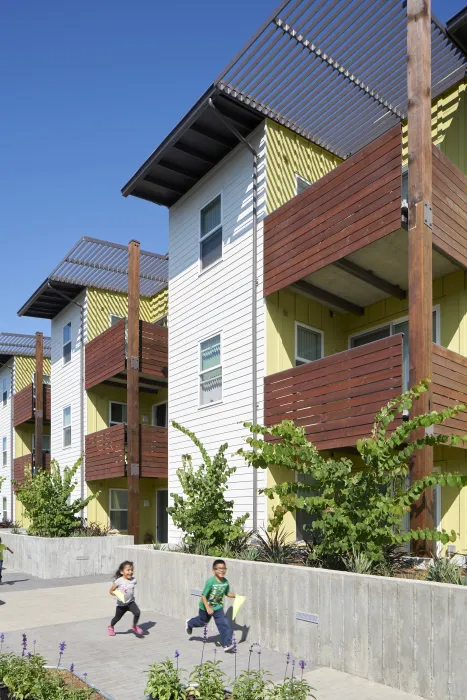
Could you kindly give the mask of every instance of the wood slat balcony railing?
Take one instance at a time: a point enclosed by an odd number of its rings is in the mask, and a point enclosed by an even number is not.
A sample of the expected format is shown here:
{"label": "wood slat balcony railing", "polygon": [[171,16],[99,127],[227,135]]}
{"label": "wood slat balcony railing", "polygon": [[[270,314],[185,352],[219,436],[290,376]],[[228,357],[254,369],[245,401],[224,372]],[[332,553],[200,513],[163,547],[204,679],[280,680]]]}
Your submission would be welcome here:
{"label": "wood slat balcony railing", "polygon": [[[23,456],[15,458],[13,461],[13,480],[21,484],[24,480],[25,470],[28,468],[35,468],[35,454],[30,453]],[[42,468],[49,470],[51,461],[49,452],[43,451]]]}
{"label": "wood slat balcony railing", "polygon": [[[439,411],[460,403],[467,404],[467,358],[441,346],[433,343],[432,378],[432,409]],[[462,413],[440,425],[434,426],[435,434],[443,434],[448,435],[453,434],[461,436],[467,435],[467,413]],[[467,443],[459,443],[460,447],[467,448]]]}
{"label": "wood slat balcony railing", "polygon": [[[86,436],[85,471],[87,481],[100,480],[126,476],[126,465],[127,443],[126,428],[122,423]],[[159,478],[168,478],[168,429],[147,425],[140,425],[140,447],[141,451],[140,464],[140,477]]]}
{"label": "wood slat balcony railing", "polygon": [[[124,373],[126,369],[125,319],[122,319],[88,343],[85,349],[85,388],[88,389],[119,374]],[[168,356],[168,329],[140,320],[140,374],[161,378],[167,378]]]}
{"label": "wood slat balcony railing", "polygon": [[461,171],[437,148],[433,145],[433,246],[448,257],[454,262],[460,263],[462,267],[467,268],[467,176]]}
{"label": "wood slat balcony railing", "polygon": [[402,160],[401,129],[398,125],[374,141],[271,214],[264,220],[264,296],[268,295],[300,279],[401,228]]}
{"label": "wood slat balcony railing", "polygon": [[[13,398],[13,423],[15,427],[23,423],[30,422],[34,422],[35,417],[34,412],[35,405],[34,388],[32,383],[15,394]],[[43,399],[44,403],[43,410],[43,416],[44,422],[50,421],[51,415],[51,387],[47,384],[43,384]]]}
{"label": "wood slat balcony railing", "polygon": [[264,379],[265,391],[265,425],[275,424],[285,419],[292,420],[299,426],[304,427],[308,438],[320,449],[333,449],[355,446],[358,439],[369,436],[377,411],[391,399],[401,394],[403,385],[402,334],[398,334],[297,367],[268,376]]}

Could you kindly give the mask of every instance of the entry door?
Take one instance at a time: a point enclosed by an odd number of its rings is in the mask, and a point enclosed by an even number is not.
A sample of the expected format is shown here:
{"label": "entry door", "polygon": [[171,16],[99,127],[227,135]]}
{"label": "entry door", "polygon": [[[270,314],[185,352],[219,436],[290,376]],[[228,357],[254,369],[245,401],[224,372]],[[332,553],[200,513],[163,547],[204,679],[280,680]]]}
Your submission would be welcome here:
{"label": "entry door", "polygon": [[156,541],[160,543],[167,543],[168,539],[168,516],[167,512],[168,502],[168,490],[157,490],[156,517]]}

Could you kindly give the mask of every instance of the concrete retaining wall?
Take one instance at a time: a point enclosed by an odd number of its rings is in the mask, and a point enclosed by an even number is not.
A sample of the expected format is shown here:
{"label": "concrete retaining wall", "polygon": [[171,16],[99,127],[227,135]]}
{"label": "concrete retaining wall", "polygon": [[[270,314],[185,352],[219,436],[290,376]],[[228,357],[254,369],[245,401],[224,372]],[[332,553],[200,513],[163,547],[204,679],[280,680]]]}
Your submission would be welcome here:
{"label": "concrete retaining wall", "polygon": [[[249,628],[248,641],[258,641],[266,647],[308,659],[315,665],[327,666],[434,700],[467,700],[467,665],[464,658],[467,645],[467,587],[371,576],[317,569],[229,560],[227,574],[232,591],[246,595],[248,599],[237,617],[238,624]],[[184,620],[196,613],[199,599],[196,594],[211,573],[213,558],[150,550],[143,545],[121,548],[118,558],[134,560],[137,580],[137,599],[141,609],[149,609]]]}
{"label": "concrete retaining wall", "polygon": [[2,542],[13,550],[13,555],[6,551],[4,555],[4,566],[36,577],[46,579],[72,577],[113,573],[120,562],[120,547],[132,545],[135,539],[131,536],[116,535],[101,537],[43,538],[12,534],[1,530],[0,535]]}

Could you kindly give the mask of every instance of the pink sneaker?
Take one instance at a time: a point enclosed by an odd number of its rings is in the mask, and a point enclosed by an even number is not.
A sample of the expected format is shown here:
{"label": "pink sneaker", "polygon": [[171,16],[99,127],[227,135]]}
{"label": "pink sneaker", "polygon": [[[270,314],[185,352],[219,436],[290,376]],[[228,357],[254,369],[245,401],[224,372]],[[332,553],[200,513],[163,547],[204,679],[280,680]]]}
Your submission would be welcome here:
{"label": "pink sneaker", "polygon": [[110,626],[108,626],[108,635],[111,636],[116,636],[115,629]]}
{"label": "pink sneaker", "polygon": [[135,625],[131,628],[134,633],[138,635],[143,635],[143,630],[139,627],[136,625]]}

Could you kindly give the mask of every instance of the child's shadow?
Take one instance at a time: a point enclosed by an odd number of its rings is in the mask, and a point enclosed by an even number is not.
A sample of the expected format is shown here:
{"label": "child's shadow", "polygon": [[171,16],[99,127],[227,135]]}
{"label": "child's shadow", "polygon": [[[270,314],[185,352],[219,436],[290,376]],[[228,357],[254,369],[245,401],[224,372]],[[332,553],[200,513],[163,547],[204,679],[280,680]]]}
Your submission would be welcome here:
{"label": "child's shadow", "polygon": [[[241,635],[240,639],[237,639],[237,644],[242,643],[246,641],[249,633],[250,627],[246,625],[240,625],[235,621],[232,620],[233,608],[229,607],[226,612],[226,617],[228,621],[233,632],[241,631]],[[207,643],[214,643],[220,645],[221,641],[220,635],[216,634],[207,638]],[[189,639],[192,641],[203,641],[203,636],[193,636]],[[213,621],[215,625],[215,621],[213,620]]]}
{"label": "child's shadow", "polygon": [[[157,623],[153,621],[149,621],[142,623],[138,626],[143,630],[143,635],[134,635],[140,638],[150,635],[149,634],[149,630],[156,626]],[[124,632],[116,632],[116,634],[120,634],[124,635],[131,634],[136,634],[130,629]]]}

